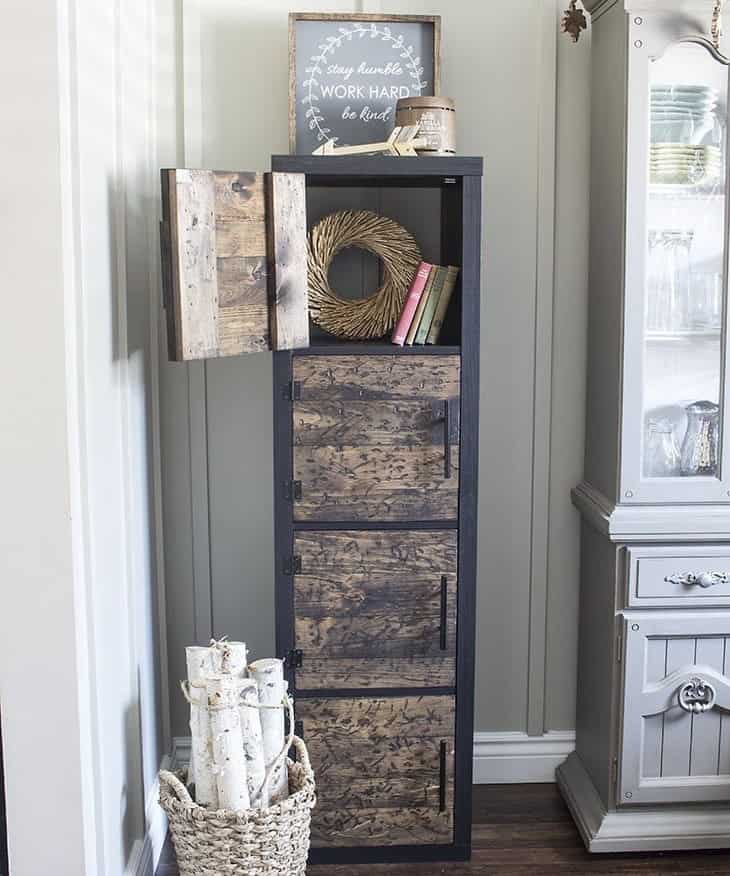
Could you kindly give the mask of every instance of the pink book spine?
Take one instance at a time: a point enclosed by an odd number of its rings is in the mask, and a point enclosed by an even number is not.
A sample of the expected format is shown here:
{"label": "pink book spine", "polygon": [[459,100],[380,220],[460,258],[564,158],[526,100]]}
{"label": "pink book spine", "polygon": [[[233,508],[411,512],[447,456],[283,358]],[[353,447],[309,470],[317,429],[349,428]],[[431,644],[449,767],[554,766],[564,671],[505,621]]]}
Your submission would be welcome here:
{"label": "pink book spine", "polygon": [[392,334],[392,343],[403,346],[414,315],[427,282],[432,265],[422,261],[419,266],[412,282],[399,319]]}

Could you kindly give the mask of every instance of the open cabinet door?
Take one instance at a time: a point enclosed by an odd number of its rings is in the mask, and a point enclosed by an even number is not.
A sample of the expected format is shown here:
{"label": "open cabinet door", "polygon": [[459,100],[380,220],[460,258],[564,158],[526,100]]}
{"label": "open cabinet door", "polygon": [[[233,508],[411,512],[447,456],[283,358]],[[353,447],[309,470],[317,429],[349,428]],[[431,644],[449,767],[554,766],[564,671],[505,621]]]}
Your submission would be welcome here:
{"label": "open cabinet door", "polygon": [[163,214],[161,226],[162,265],[170,360],[181,361],[233,356],[251,352],[302,348],[309,346],[305,185],[304,174],[231,172],[178,169],[166,169],[161,171]]}

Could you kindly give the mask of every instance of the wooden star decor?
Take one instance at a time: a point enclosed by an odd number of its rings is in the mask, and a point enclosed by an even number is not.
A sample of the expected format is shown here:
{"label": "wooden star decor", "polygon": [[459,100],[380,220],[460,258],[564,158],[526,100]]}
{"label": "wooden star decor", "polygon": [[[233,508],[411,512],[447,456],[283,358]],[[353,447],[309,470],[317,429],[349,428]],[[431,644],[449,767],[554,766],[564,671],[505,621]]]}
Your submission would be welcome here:
{"label": "wooden star decor", "polygon": [[562,21],[562,31],[570,36],[573,42],[577,43],[580,37],[581,31],[587,30],[587,20],[584,11],[577,6],[577,0],[570,0],[569,8],[565,12]]}

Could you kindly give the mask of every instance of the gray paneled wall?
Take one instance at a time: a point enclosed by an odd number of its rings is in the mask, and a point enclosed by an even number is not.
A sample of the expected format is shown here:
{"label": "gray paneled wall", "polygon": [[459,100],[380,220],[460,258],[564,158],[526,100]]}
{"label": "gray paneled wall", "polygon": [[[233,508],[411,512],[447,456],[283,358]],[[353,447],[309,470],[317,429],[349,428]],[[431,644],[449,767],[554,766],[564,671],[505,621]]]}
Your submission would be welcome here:
{"label": "gray paneled wall", "polygon": [[[574,720],[578,561],[576,516],[568,492],[582,474],[587,172],[585,121],[587,117],[587,45],[557,44],[557,78],[562,87],[557,112],[557,164],[554,159],[556,47],[560,2],[537,0],[509,7],[477,0],[290,3],[283,0],[184,0],[182,65],[185,99],[185,165],[229,169],[265,169],[271,153],[287,151],[287,14],[289,9],[439,13],[443,16],[442,91],[457,101],[459,152],[485,155],[479,586],[476,728],[483,731],[571,730]],[[272,520],[271,359],[263,355],[193,366],[163,365],[163,452],[170,677],[173,683],[184,674],[183,645],[215,633],[247,638],[257,657],[273,651],[273,525]],[[186,710],[172,683],[172,735],[187,735]]]}

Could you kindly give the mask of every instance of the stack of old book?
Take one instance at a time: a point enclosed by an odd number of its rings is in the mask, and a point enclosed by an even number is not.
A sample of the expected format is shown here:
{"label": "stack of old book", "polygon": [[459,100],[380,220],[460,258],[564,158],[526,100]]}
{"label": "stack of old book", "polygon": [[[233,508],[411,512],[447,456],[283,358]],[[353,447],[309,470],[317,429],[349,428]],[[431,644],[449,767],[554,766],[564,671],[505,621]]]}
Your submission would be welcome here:
{"label": "stack of old book", "polygon": [[401,346],[408,345],[437,344],[451,297],[453,293],[459,269],[453,266],[444,267],[421,261],[415,274],[391,339],[393,343]]}

